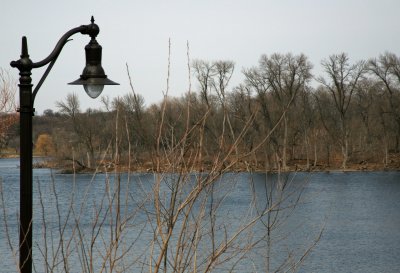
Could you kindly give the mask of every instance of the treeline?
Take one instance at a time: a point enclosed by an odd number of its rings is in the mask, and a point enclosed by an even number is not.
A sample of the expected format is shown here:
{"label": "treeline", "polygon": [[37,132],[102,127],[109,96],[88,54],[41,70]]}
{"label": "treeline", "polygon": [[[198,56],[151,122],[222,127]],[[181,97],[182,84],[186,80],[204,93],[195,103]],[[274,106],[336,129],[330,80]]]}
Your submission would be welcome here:
{"label": "treeline", "polygon": [[262,55],[257,66],[243,70],[244,81],[236,87],[228,86],[235,67],[232,61],[218,61],[212,62],[197,60],[191,63],[192,89],[180,98],[164,96],[163,101],[146,107],[143,97],[132,89],[124,96],[113,100],[103,98],[103,108],[98,110],[89,109],[82,113],[77,95],[69,94],[64,101],[57,103],[57,112],[47,110],[42,117],[35,117],[36,151],[62,159],[73,160],[81,165],[92,168],[102,162],[142,169],[161,169],[163,164],[174,165],[169,160],[171,154],[183,157],[199,170],[206,169],[218,160],[231,169],[258,169],[267,170],[349,168],[356,164],[358,168],[399,168],[398,162],[400,139],[400,59],[395,54],[385,53],[377,58],[351,63],[346,53],[331,56],[321,62],[323,69],[323,75],[312,75],[312,66],[306,55],[278,54]]}

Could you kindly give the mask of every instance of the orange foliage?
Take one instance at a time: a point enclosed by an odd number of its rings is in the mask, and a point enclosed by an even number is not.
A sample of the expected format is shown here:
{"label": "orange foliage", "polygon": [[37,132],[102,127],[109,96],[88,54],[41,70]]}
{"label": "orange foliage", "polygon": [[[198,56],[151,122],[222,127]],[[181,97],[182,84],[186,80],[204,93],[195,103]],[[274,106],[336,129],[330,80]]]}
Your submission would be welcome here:
{"label": "orange foliage", "polygon": [[49,134],[40,134],[36,142],[35,148],[36,152],[42,155],[46,156],[51,155],[54,151],[54,146],[52,138]]}

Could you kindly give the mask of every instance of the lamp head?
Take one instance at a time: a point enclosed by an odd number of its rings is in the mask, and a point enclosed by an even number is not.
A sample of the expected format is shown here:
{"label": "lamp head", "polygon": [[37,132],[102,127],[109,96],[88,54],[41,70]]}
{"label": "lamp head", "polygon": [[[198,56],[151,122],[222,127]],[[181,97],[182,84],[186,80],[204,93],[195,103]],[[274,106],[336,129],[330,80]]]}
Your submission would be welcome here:
{"label": "lamp head", "polygon": [[85,48],[86,61],[86,65],[79,79],[74,81],[68,84],[75,85],[83,85],[86,92],[91,98],[95,98],[99,96],[103,90],[104,85],[119,85],[119,84],[108,79],[101,64],[102,51],[102,47],[98,43],[93,36],[91,40]]}

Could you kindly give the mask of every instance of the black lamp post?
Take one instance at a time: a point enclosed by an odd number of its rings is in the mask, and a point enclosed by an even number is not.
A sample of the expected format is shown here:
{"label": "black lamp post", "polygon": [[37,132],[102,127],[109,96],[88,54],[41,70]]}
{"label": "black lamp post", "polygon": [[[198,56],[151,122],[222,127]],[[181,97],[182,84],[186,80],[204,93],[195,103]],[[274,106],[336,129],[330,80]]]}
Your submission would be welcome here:
{"label": "black lamp post", "polygon": [[[102,50],[101,46],[97,43],[96,38],[99,32],[99,28],[92,16],[91,24],[79,26],[68,31],[61,37],[54,49],[48,57],[41,61],[37,62],[33,62],[29,57],[26,36],[22,37],[22,49],[20,59],[10,63],[11,66],[19,69],[20,73],[19,86],[19,92],[20,106],[18,110],[20,113],[20,214],[19,243],[19,270],[23,273],[32,273],[32,267],[32,180],[32,117],[34,114],[34,101],[37,93],[53,66],[65,44],[69,41],[68,38],[77,33],[85,34],[91,37],[89,44],[85,47],[86,59],[86,65],[79,79],[69,84],[83,85],[85,90],[90,97],[95,98],[100,95],[105,85],[119,85],[108,79],[101,65],[101,54]],[[45,72],[32,93],[32,86],[31,69],[42,67],[49,64]]]}

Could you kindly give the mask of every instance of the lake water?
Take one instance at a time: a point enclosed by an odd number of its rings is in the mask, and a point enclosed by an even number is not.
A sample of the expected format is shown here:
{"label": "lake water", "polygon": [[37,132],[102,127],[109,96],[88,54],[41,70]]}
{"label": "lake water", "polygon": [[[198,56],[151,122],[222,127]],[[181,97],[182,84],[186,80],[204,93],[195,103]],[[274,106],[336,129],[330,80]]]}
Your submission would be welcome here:
{"label": "lake water", "polygon": [[[198,248],[205,254],[211,247],[212,243],[208,221],[214,220],[215,244],[223,242],[251,221],[262,211],[271,199],[272,210],[238,236],[225,258],[232,254],[232,259],[217,265],[213,272],[227,272],[234,266],[233,272],[265,272],[266,263],[273,272],[283,263],[289,265],[298,264],[295,272],[400,272],[400,172],[322,172],[281,175],[280,179],[275,175],[241,173],[224,175],[207,194],[199,195],[198,201],[192,209],[193,219],[201,215],[206,220],[200,228],[208,230]],[[68,175],[45,169],[34,169],[34,267],[37,272],[44,272],[45,257],[57,255],[56,264],[60,259],[60,232],[63,231],[64,251],[69,253],[69,272],[82,272],[82,265],[88,264],[82,253],[87,253],[94,233],[99,235],[92,245],[96,252],[95,272],[99,272],[104,251],[109,246],[110,236],[115,236],[115,200],[116,174],[88,174]],[[122,246],[118,253],[126,251],[132,264],[128,272],[147,272],[153,257],[157,256],[157,243],[154,239],[156,220],[153,194],[155,174],[122,174],[120,178],[121,215],[129,217],[123,227]],[[0,272],[16,272],[15,259],[9,245],[17,249],[18,241],[19,182],[19,159],[0,159],[1,192],[4,200],[0,205]],[[174,186],[176,176],[170,175],[163,178],[159,196],[167,207],[169,203],[169,192]],[[183,193],[191,191],[199,175],[193,174],[184,188]],[[270,238],[266,236],[268,223],[274,223]],[[204,216],[201,212],[209,213],[213,207],[215,211],[215,218]],[[177,234],[173,233],[171,241],[171,248],[178,241]],[[59,273],[64,271],[62,264],[55,267]],[[254,243],[253,247],[243,250],[250,243]],[[101,225],[95,219],[105,219]],[[107,211],[107,204],[111,204],[112,209]],[[193,243],[194,237],[186,240]],[[80,229],[75,228],[78,220]],[[275,200],[283,200],[278,205]],[[302,256],[308,253],[303,261]]]}

